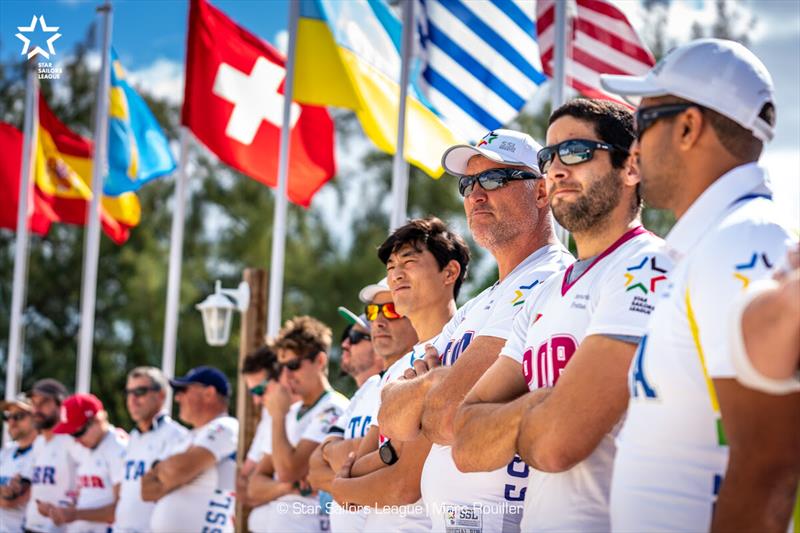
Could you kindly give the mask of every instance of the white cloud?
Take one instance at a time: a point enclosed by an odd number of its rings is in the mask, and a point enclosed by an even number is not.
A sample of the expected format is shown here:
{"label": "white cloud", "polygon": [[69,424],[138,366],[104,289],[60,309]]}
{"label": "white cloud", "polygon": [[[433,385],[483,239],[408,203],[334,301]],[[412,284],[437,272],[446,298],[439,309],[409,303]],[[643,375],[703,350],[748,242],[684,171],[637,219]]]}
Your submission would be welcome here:
{"label": "white cloud", "polygon": [[288,47],[288,31],[282,30],[277,32],[273,40],[275,47],[285,56],[287,55]]}
{"label": "white cloud", "polygon": [[175,104],[181,103],[183,99],[184,75],[184,68],[182,63],[160,58],[151,64],[143,68],[135,70],[128,70],[128,76],[130,81],[137,89],[154,97],[166,100]]}

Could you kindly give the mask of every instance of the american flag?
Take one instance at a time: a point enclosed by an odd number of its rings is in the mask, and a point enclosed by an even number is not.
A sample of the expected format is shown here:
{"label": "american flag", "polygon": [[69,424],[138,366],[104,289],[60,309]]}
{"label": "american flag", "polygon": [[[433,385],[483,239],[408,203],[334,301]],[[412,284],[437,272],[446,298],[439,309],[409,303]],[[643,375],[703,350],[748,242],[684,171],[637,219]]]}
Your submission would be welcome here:
{"label": "american flag", "polygon": [[[566,66],[565,64],[566,83],[587,97],[610,99],[625,103],[622,98],[602,89],[600,83],[600,74],[643,75],[656,63],[653,55],[642,41],[622,11],[606,0],[575,0],[568,8]],[[537,5],[537,32],[543,70],[548,77],[553,77],[554,39],[555,33],[555,2],[564,0],[538,0]]]}

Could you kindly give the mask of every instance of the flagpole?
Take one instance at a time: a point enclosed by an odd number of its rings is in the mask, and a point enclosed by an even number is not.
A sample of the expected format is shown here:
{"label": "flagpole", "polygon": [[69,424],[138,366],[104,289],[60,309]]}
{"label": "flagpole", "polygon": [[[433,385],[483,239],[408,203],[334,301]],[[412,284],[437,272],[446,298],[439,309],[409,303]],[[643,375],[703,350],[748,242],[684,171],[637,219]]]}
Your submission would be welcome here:
{"label": "flagpole", "polygon": [[299,1],[291,1],[289,5],[289,23],[288,28],[289,34],[284,87],[283,115],[280,144],[278,176],[278,186],[275,196],[275,209],[271,258],[269,293],[269,301],[267,319],[267,336],[274,337],[279,332],[281,320],[286,233],[288,202],[287,198],[291,124],[290,119],[293,94],[298,18],[299,20]]}
{"label": "flagpole", "polygon": [[[565,103],[566,83],[566,61],[567,35],[567,0],[555,0],[555,7],[553,77],[551,89],[551,110],[555,110]],[[569,243],[569,232],[553,219],[556,234],[560,241],[567,247]]]}
{"label": "flagpole", "polygon": [[[18,392],[21,371],[22,335],[23,330],[22,313],[26,296],[29,234],[28,221],[29,194],[34,161],[33,154],[36,133],[34,125],[37,119],[38,86],[36,74],[36,64],[28,60],[26,64],[26,85],[24,114],[22,163],[20,170],[14,263],[8,355],[6,367],[5,400],[12,401]],[[4,425],[4,443],[8,441],[7,425]]]}
{"label": "flagpole", "polygon": [[104,16],[101,56],[101,68],[99,72],[97,106],[95,112],[94,137],[94,156],[91,188],[92,196],[87,213],[87,227],[84,254],[81,302],[81,316],[76,385],[75,390],[79,393],[89,393],[91,384],[91,374],[98,262],[100,239],[100,206],[107,161],[108,123],[110,72],[110,63],[109,59],[111,36],[112,6],[107,2],[96,9]]}
{"label": "flagpole", "polygon": [[409,182],[409,166],[404,157],[404,153],[406,118],[406,103],[410,73],[410,62],[412,47],[414,12],[415,0],[402,1],[402,13],[403,17],[401,45],[401,67],[396,150],[393,159],[392,188],[392,207],[390,223],[390,231],[406,223],[407,213],[407,201]]}
{"label": "flagpole", "polygon": [[[173,378],[175,374],[176,345],[180,297],[180,290],[182,267],[182,251],[184,234],[187,180],[187,171],[189,135],[188,129],[182,126],[180,133],[180,157],[178,170],[176,174],[176,181],[170,243],[170,250],[166,309],[162,355],[162,370],[167,378]],[[170,412],[172,405],[172,394],[169,388],[165,404]]]}

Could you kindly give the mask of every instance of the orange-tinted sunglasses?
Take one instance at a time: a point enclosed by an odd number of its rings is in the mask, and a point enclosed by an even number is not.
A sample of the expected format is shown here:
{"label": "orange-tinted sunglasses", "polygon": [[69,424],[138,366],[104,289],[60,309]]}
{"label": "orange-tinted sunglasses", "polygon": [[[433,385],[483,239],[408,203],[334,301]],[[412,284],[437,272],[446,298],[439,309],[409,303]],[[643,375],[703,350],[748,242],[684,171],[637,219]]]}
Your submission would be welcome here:
{"label": "orange-tinted sunglasses", "polygon": [[395,320],[403,317],[397,312],[393,302],[389,302],[382,304],[368,304],[365,308],[365,315],[369,321],[373,321],[377,319],[379,312],[382,312],[385,318],[389,320]]}

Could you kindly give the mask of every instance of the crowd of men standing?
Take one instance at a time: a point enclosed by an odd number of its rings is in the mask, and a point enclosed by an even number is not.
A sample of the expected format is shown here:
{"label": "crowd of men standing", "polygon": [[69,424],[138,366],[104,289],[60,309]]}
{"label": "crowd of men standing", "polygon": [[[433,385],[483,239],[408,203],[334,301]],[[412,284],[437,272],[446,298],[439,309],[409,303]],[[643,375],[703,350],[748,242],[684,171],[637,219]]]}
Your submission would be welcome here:
{"label": "crowd of men standing", "polygon": [[[544,148],[524,132],[496,129],[474,146],[456,145],[443,154],[442,166],[457,179],[471,235],[497,261],[498,281],[458,308],[456,302],[471,260],[464,239],[436,217],[415,219],[395,230],[377,249],[387,277],[360,290],[363,314],[339,308],[348,325],[341,337],[342,366],[359,388],[350,400],[332,389],[327,377],[333,332],[318,320],[303,315],[287,321],[276,338],[246,358],[240,371],[261,417],[251,448],[236,470],[238,421],[227,414],[231,388],[226,376],[211,365],[168,381],[158,369],[143,366],[128,373],[126,405],[136,425],[129,435],[110,425],[100,400],[89,394],[68,395],[62,384],[50,379],[38,380],[27,394],[2,405],[13,443],[0,456],[0,531],[87,531],[232,532],[236,498],[250,509],[247,529],[254,532],[387,531],[505,532],[510,531],[787,531],[800,482],[800,275],[796,239],[775,219],[766,175],[757,162],[776,125],[771,77],[759,60],[740,44],[707,38],[675,49],[643,78],[609,76],[603,83],[614,93],[643,98],[636,112],[610,101],[574,99],[551,113]],[[641,201],[673,212],[678,221],[664,242],[641,226]],[[173,388],[184,428],[163,412],[167,388]],[[576,258],[555,237],[553,217],[574,236]]]}

